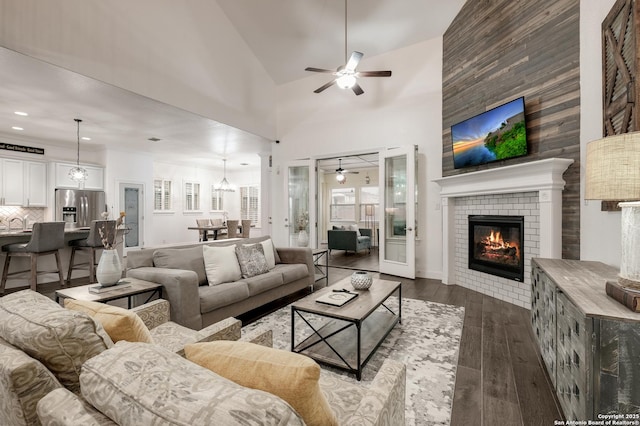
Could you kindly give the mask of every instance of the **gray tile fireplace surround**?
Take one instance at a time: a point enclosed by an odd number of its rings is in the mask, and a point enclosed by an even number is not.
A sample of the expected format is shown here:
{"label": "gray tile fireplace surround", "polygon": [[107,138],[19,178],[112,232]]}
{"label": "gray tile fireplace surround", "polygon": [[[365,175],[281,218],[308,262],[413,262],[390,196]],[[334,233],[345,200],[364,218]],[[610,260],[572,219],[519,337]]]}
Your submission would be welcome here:
{"label": "gray tile fireplace surround", "polygon": [[[442,283],[447,284],[456,284],[527,309],[531,309],[531,259],[535,257],[552,258],[562,258],[562,194],[565,184],[563,173],[574,160],[557,158],[550,158],[526,163],[489,169],[440,178],[434,181],[441,187],[443,226],[443,268]],[[524,281],[520,282],[474,270],[468,268],[468,215],[503,215],[524,216]]]}

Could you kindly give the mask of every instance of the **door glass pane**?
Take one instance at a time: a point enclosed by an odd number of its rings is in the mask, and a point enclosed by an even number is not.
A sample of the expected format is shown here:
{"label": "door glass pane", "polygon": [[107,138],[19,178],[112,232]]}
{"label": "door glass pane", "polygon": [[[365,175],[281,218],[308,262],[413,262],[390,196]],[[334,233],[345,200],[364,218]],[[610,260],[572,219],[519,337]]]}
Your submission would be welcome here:
{"label": "door glass pane", "polygon": [[288,207],[289,237],[290,245],[295,246],[308,246],[310,228],[309,227],[309,199],[308,195],[309,185],[309,166],[295,166],[289,167],[288,186]]}
{"label": "door glass pane", "polygon": [[137,247],[139,244],[138,236],[139,238],[139,225],[138,221],[139,215],[139,190],[136,188],[125,188],[124,193],[125,210],[126,216],[126,225],[129,230],[125,237],[125,247]]}
{"label": "door glass pane", "polygon": [[385,210],[384,214],[385,218],[385,259],[400,262],[406,262],[406,207],[407,191],[406,187],[407,157],[405,155],[385,159],[385,168],[386,180],[384,189],[385,205]]}

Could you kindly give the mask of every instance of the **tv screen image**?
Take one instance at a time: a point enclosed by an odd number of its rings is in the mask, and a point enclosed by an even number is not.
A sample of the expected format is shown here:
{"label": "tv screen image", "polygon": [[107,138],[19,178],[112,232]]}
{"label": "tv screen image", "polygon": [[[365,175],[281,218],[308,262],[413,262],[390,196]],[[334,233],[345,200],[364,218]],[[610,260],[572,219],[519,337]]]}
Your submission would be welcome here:
{"label": "tv screen image", "polygon": [[454,125],[451,128],[453,150],[454,168],[460,168],[478,165],[526,155],[527,149],[526,127],[524,109],[524,97],[520,97],[502,105]]}

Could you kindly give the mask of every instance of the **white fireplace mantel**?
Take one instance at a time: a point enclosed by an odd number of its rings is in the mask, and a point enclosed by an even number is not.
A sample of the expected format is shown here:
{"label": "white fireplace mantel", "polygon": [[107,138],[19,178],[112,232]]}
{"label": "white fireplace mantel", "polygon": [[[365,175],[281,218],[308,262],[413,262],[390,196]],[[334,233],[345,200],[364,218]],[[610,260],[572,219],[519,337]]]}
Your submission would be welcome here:
{"label": "white fireplace mantel", "polygon": [[455,226],[454,214],[455,198],[459,197],[526,192],[535,191],[539,193],[540,216],[540,257],[560,258],[562,251],[562,194],[565,184],[562,175],[574,161],[570,159],[553,158],[452,176],[434,180],[441,188],[443,227],[443,268],[442,283],[453,284],[455,260],[454,254]]}

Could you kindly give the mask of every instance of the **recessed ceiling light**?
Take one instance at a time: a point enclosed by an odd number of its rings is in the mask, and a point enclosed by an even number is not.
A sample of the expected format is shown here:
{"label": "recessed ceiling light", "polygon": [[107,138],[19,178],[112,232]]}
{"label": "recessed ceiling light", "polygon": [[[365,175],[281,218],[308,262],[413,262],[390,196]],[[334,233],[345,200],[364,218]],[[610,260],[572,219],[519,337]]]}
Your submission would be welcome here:
{"label": "recessed ceiling light", "polygon": [[21,116],[28,116],[28,113],[20,111],[15,111],[14,114]]}
{"label": "recessed ceiling light", "polygon": [[89,137],[81,137],[81,139],[86,141],[90,141],[92,139]]}
{"label": "recessed ceiling light", "polygon": [[15,126],[12,126],[12,129],[20,131],[25,130],[21,127]]}
{"label": "recessed ceiling light", "polygon": [[244,163],[240,163],[241,166],[247,166],[250,164],[245,162]]}
{"label": "recessed ceiling light", "polygon": [[147,139],[150,141],[155,142],[157,142],[161,140],[161,139],[156,137],[152,137]]}

